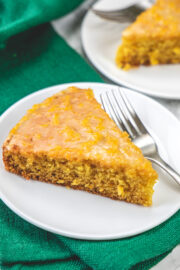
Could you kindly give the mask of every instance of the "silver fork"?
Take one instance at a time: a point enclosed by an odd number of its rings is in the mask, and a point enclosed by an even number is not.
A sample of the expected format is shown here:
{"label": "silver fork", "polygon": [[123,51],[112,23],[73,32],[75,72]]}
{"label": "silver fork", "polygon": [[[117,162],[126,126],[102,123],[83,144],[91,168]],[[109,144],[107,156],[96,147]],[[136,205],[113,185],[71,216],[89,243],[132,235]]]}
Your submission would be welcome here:
{"label": "silver fork", "polygon": [[176,183],[180,185],[180,175],[168,164],[162,159],[159,153],[158,148],[155,141],[144,125],[140,119],[129,101],[123,91],[119,87],[118,91],[113,90],[102,93],[100,96],[101,103],[104,109],[109,115],[113,121],[117,124],[120,129],[129,133],[130,137],[135,144],[141,149],[144,156],[149,160],[159,166],[171,176],[176,182]]}
{"label": "silver fork", "polygon": [[104,19],[116,21],[123,23],[130,23],[134,21],[139,14],[148,8],[150,8],[155,1],[153,0],[145,0],[137,2],[133,5],[126,8],[120,9],[113,11],[111,11],[101,10],[93,7],[91,10],[98,16]]}

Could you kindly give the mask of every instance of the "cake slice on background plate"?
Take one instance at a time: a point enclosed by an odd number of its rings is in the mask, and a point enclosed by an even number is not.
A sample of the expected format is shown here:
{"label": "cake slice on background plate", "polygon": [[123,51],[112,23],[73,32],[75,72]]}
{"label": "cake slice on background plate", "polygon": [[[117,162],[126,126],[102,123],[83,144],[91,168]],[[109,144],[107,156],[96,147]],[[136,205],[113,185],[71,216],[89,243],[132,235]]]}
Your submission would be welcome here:
{"label": "cake slice on background plate", "polygon": [[141,65],[155,65],[159,64],[180,63],[180,0],[158,0],[152,7],[141,14],[137,17],[136,21],[124,30],[122,36],[122,43],[119,47],[117,51],[116,58],[116,62],[117,66],[126,70]]}
{"label": "cake slice on background plate", "polygon": [[147,206],[152,204],[153,187],[157,178],[157,174],[152,167],[151,163],[143,157],[141,150],[132,143],[126,132],[121,132],[96,100],[91,89],[81,89],[74,87],[70,87],[65,90],[58,93],[48,98],[41,103],[34,105],[20,121],[10,132],[3,146],[3,158],[6,169],[11,172],[22,176],[27,179],[32,179],[61,185],[75,189],[87,191],[114,199],[135,203]]}

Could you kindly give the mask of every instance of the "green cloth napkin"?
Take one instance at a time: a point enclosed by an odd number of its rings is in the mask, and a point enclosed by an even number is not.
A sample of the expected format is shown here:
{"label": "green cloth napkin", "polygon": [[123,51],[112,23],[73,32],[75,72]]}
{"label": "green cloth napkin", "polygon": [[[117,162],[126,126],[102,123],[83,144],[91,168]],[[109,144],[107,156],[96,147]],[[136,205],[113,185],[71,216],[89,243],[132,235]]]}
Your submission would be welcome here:
{"label": "green cloth napkin", "polygon": [[[77,6],[82,1],[78,0],[69,1],[63,0],[4,0],[0,0],[0,42],[1,46],[0,55],[0,114],[17,100],[35,91],[49,86],[67,82],[88,81],[101,82],[99,75],[89,67],[87,63],[75,52],[67,45],[63,39],[56,35],[49,24],[41,24],[58,16],[62,16]],[[163,224],[151,230],[140,235],[119,240],[107,241],[87,241],[68,238],[50,233],[36,227],[23,220],[6,207],[4,203],[0,200],[0,269],[55,269],[70,270],[89,269],[105,270],[103,269],[122,270],[128,269],[135,270],[148,269],[161,260],[177,245],[180,243],[180,211]],[[28,29],[36,25],[40,26]],[[5,179],[0,179],[0,181],[5,181]]]}

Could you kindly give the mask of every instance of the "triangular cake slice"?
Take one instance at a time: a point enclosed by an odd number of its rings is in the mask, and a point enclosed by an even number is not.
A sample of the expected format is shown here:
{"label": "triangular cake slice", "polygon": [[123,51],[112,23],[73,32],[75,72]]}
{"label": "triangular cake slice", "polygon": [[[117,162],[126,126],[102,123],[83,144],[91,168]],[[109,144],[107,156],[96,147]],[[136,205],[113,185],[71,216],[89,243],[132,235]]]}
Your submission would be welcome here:
{"label": "triangular cake slice", "polygon": [[180,63],[180,0],[158,0],[151,8],[147,10],[137,17],[136,21],[127,28],[124,31],[122,35],[122,44],[118,49],[116,57],[116,62],[118,66],[124,69],[128,69],[136,66],[143,65],[152,65],[174,63]]}
{"label": "triangular cake slice", "polygon": [[94,97],[92,89],[79,89],[75,87],[70,87],[65,90],[58,93],[48,98],[41,103],[34,105],[20,121],[11,131],[3,146],[3,157],[5,166],[8,171],[22,176],[27,179],[33,179],[62,185],[76,189],[90,192],[115,199],[148,206],[152,204],[153,187],[157,178],[157,174],[152,167],[151,163],[143,157],[141,150],[136,147],[130,140],[127,133],[121,131],[101,107]]}

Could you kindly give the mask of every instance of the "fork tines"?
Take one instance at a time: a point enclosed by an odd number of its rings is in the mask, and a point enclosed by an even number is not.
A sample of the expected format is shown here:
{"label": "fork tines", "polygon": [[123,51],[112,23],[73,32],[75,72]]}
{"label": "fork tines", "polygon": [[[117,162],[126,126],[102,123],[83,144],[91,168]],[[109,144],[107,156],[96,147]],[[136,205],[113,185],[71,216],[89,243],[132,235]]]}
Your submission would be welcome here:
{"label": "fork tines", "polygon": [[128,132],[131,138],[135,138],[139,135],[145,134],[148,132],[147,131],[137,114],[122,89],[118,88],[117,90],[113,89],[110,90],[101,94],[100,97],[104,110],[108,113],[111,118],[118,126],[121,129]]}

